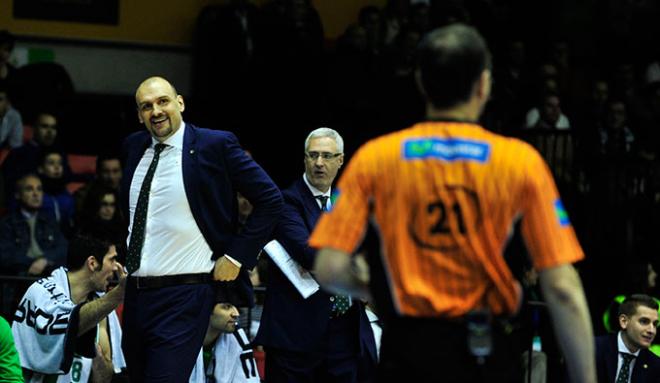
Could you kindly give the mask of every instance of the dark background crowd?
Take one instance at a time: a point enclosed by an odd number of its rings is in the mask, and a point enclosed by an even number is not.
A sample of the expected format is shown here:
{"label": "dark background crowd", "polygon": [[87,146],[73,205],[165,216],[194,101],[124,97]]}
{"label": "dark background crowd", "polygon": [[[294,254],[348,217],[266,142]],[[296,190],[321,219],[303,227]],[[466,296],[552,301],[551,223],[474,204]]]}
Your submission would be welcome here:
{"label": "dark background crowd", "polygon": [[[658,271],[660,238],[656,231],[660,224],[660,46],[654,41],[660,33],[660,4],[650,0],[568,1],[476,0],[388,1],[384,7],[368,6],[361,9],[355,20],[336,41],[327,39],[319,15],[309,0],[272,0],[259,7],[247,1],[235,0],[226,5],[205,7],[198,17],[191,53],[193,62],[191,94],[183,94],[186,104],[185,121],[201,126],[232,131],[281,188],[300,176],[301,146],[307,131],[327,125],[345,136],[347,159],[367,139],[408,126],[424,119],[425,108],[414,81],[415,49],[422,36],[431,29],[457,21],[475,25],[486,38],[493,56],[493,95],[480,121],[486,129],[526,140],[540,150],[550,166],[588,259],[579,265],[597,333],[604,332],[600,319],[614,294],[644,292],[658,296],[652,276],[652,264]],[[7,63],[14,41],[10,33],[0,34],[0,97],[3,91],[29,131],[21,147],[9,148],[9,142],[0,142],[7,156],[1,166],[2,182],[0,237],[0,275],[40,275],[60,264],[68,236],[77,231],[96,230],[117,239],[124,221],[115,205],[119,173],[118,148],[126,134],[140,129],[132,96],[77,94],[65,68],[56,63],[31,64],[16,69]],[[96,175],[76,173],[68,164],[72,153],[97,156]],[[526,263],[514,236],[509,259],[522,280],[531,266]],[[10,311],[11,289],[4,288],[4,312]]]}

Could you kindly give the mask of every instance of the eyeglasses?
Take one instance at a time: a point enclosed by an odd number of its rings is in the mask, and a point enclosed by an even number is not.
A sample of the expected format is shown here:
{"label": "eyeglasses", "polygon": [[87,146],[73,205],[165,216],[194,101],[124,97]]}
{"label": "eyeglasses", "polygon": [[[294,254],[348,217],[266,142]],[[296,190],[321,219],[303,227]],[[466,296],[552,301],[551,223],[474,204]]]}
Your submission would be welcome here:
{"label": "eyeglasses", "polygon": [[313,152],[307,152],[305,153],[306,157],[310,159],[315,161],[320,157],[325,161],[329,161],[343,154],[341,153],[319,152],[311,151]]}

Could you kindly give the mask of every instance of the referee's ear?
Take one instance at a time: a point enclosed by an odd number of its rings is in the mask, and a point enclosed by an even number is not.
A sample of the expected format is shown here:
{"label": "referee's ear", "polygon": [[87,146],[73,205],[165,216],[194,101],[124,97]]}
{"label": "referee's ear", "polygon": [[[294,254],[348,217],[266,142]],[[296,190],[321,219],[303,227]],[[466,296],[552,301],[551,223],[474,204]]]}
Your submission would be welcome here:
{"label": "referee's ear", "polygon": [[476,89],[477,95],[482,104],[485,104],[488,100],[490,96],[492,82],[491,73],[489,69],[484,69],[481,74],[478,81]]}
{"label": "referee's ear", "polygon": [[422,81],[421,74],[421,70],[417,67],[414,72],[415,82],[419,91],[423,96],[426,99],[428,99],[426,90],[424,88]]}

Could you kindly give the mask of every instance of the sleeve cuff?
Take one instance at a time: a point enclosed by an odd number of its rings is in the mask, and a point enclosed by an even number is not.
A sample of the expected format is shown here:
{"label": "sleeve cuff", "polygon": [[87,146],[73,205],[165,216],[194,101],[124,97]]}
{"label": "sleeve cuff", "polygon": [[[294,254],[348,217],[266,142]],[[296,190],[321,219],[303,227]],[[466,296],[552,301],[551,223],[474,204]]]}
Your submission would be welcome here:
{"label": "sleeve cuff", "polygon": [[224,254],[225,257],[235,265],[240,268],[241,266],[242,268],[242,264],[238,261],[230,256],[226,254]]}

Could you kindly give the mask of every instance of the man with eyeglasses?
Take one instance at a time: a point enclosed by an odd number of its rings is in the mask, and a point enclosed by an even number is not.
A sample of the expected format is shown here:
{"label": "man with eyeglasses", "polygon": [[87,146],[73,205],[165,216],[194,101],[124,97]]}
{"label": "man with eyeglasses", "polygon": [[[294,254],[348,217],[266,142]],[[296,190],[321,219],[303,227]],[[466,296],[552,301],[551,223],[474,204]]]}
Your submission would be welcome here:
{"label": "man with eyeglasses", "polygon": [[[266,353],[266,375],[268,382],[344,382],[349,383],[368,380],[371,368],[377,359],[373,334],[362,302],[343,296],[332,295],[320,290],[305,299],[274,263],[269,261],[268,285],[260,327],[254,343],[264,346]],[[275,232],[275,238],[303,270],[311,270],[315,259],[315,250],[307,245],[308,238],[320,216],[332,207],[331,186],[344,161],[342,137],[333,129],[320,128],[311,132],[305,141],[304,174],[287,189],[283,193],[285,203],[283,212]]]}

